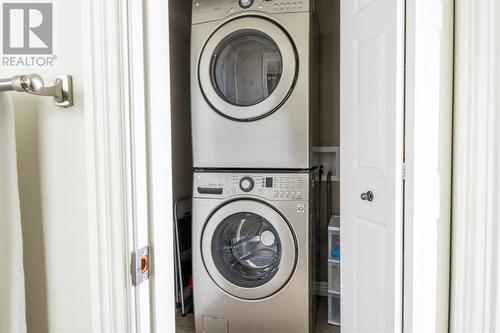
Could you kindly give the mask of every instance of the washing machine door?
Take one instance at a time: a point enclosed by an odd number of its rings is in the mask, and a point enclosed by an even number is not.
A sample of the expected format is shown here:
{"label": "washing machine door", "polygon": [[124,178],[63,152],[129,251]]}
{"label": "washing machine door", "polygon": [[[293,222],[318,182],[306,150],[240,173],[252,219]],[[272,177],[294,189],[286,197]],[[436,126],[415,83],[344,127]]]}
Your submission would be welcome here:
{"label": "washing machine door", "polygon": [[219,208],[207,221],[203,231],[201,248],[203,261],[208,272],[212,279],[221,289],[237,298],[253,300],[269,297],[284,287],[291,277],[295,269],[297,258],[297,247],[294,235],[287,221],[274,209],[262,202],[254,200],[239,200],[228,203]]}
{"label": "washing machine door", "polygon": [[199,60],[198,71],[200,87],[206,99],[215,111],[228,118],[244,121],[255,120],[265,117],[278,109],[287,99],[291,93],[296,80],[298,68],[296,50],[290,38],[281,27],[269,20],[257,17],[243,17],[232,20],[223,25],[211,35],[204,47]]}

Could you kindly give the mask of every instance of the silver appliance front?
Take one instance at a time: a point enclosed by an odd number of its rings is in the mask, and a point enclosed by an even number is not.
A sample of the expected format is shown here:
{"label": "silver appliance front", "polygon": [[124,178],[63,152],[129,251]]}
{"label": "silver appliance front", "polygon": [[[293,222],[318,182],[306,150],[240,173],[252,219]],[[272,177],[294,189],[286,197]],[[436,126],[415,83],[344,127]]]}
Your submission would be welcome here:
{"label": "silver appliance front", "polygon": [[268,333],[299,333],[310,332],[314,324],[313,315],[314,310],[312,284],[314,271],[312,266],[313,240],[313,221],[312,182],[310,173],[252,173],[196,172],[194,176],[193,203],[193,276],[195,321],[197,333],[219,333],[214,327],[224,327],[228,332],[249,333],[257,332]]}
{"label": "silver appliance front", "polygon": [[[309,169],[315,166],[312,147],[318,144],[319,135],[317,129],[318,116],[316,80],[317,54],[313,41],[316,37],[315,25],[308,5],[294,11],[274,9],[275,2],[262,2],[264,8],[260,10],[257,3],[251,8],[230,14],[232,1],[198,1],[199,7],[194,6],[191,40],[191,109],[193,156],[193,163],[195,168]],[[199,19],[207,16],[207,21]],[[223,13],[227,14],[216,20]],[[211,12],[219,14],[210,16]]]}
{"label": "silver appliance front", "polygon": [[280,290],[291,277],[295,268],[297,252],[295,238],[288,224],[282,216],[272,208],[261,201],[253,200],[236,200],[223,205],[210,217],[203,230],[201,250],[204,263],[208,273],[214,281],[221,289],[235,297],[245,299],[260,299],[268,297]]}

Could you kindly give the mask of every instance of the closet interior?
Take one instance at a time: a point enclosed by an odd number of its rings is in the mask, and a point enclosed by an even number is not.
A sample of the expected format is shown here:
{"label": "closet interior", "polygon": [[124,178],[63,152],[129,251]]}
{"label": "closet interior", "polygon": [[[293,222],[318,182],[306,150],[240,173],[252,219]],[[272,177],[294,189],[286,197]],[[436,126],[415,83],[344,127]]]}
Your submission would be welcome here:
{"label": "closet interior", "polygon": [[[340,180],[339,170],[340,136],[340,0],[316,0],[315,5],[315,12],[317,27],[318,56],[317,103],[319,110],[319,144],[313,148],[317,159],[322,167],[320,183],[316,183],[320,190],[319,211],[316,215],[314,240],[315,272],[313,287],[316,303],[314,312],[316,313],[314,332],[338,332],[340,328],[340,291],[339,287],[340,275],[339,246]],[[177,305],[176,322],[177,332],[195,332],[193,313],[192,293],[194,288],[196,298],[196,281],[193,286],[191,275],[191,227],[184,224],[191,224],[191,198],[193,194],[193,170],[191,123],[191,86],[199,83],[190,81],[191,61],[190,53],[192,18],[192,2],[183,0],[171,0],[170,5],[171,103],[173,176],[173,198],[176,203],[175,231],[178,236],[176,240],[176,257],[181,263],[182,275],[176,270],[177,293],[175,301]]]}

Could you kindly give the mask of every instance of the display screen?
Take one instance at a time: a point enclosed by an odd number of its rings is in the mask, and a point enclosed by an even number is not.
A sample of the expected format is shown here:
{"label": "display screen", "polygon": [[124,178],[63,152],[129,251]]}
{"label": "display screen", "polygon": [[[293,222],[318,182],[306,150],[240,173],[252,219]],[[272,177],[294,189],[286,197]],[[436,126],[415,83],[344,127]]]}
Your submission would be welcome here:
{"label": "display screen", "polygon": [[271,177],[267,177],[266,180],[266,188],[272,188],[273,186],[273,178]]}

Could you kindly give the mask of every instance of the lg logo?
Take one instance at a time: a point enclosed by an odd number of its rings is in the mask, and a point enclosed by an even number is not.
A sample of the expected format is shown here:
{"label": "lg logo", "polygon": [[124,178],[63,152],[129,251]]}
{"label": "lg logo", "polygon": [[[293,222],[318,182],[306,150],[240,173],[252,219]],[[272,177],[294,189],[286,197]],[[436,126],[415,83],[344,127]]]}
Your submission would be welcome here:
{"label": "lg logo", "polygon": [[3,54],[53,54],[53,12],[52,3],[3,3]]}

